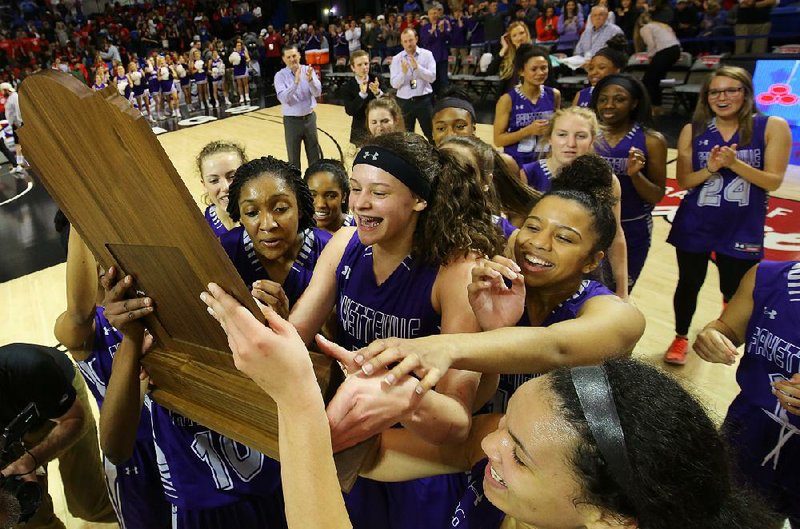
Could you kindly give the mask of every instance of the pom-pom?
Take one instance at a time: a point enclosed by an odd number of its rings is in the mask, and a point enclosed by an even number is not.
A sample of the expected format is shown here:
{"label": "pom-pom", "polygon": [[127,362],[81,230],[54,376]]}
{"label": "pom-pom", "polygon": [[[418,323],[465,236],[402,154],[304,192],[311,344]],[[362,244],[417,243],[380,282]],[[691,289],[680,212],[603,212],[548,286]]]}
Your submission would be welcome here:
{"label": "pom-pom", "polygon": [[141,83],[142,77],[142,73],[138,71],[133,71],[130,75],[134,85],[139,86]]}
{"label": "pom-pom", "polygon": [[232,65],[237,66],[241,63],[241,56],[238,52],[234,51],[229,57],[229,60]]}
{"label": "pom-pom", "polygon": [[196,60],[194,63],[194,68],[198,71],[196,72],[202,73],[204,70],[204,64],[202,60]]}

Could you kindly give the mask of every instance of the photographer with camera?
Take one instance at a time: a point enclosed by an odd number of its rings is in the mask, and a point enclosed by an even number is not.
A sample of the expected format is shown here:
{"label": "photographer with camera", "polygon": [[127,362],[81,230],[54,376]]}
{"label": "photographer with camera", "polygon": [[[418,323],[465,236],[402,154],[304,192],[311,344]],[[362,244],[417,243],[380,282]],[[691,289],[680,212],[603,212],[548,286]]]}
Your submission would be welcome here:
{"label": "photographer with camera", "polygon": [[[66,355],[57,349],[31,344],[14,343],[0,347],[0,429],[4,430],[0,443],[0,489],[11,493],[21,505],[23,522],[27,519],[26,528],[64,528],[63,523],[55,516],[51,499],[47,493],[46,463],[58,457],[61,476],[73,476],[73,480],[64,479],[67,506],[74,516],[90,521],[111,522],[116,520],[103,479],[96,430],[89,405],[85,384]],[[36,507],[38,494],[32,493],[30,486],[23,486],[23,482],[37,482],[41,488],[41,506]],[[11,513],[0,511],[0,521]]]}

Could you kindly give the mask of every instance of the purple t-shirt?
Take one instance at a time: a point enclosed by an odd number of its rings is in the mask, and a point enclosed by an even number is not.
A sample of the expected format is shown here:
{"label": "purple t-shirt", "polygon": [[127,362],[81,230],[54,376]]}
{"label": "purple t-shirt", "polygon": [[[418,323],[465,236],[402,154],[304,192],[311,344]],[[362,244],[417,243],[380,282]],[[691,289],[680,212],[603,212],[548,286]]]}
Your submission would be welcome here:
{"label": "purple t-shirt", "polygon": [[[700,185],[688,190],[681,202],[673,222],[667,242],[686,252],[703,253],[712,251],[740,259],[758,260],[763,258],[764,229],[768,200],[767,191],[738,176],[731,169],[724,168]],[[764,169],[765,133],[768,116],[756,115],[753,119],[752,139],[748,145],[740,145],[739,130],[727,142],[723,139],[713,120],[704,131],[692,140],[692,165],[694,172],[705,168],[713,146],[737,145],[737,158],[757,169]]]}

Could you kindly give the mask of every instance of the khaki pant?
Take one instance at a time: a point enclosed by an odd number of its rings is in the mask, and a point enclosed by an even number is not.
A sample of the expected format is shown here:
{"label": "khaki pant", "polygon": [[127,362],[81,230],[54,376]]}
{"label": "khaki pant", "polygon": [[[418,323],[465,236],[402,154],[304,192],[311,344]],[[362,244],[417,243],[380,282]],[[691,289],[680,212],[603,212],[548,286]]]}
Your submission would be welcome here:
{"label": "khaki pant", "polygon": [[[77,442],[58,458],[67,508],[73,516],[92,522],[116,522],[117,519],[108,495],[97,437],[97,430],[90,404],[88,391],[82,376],[77,369],[72,383],[77,392],[77,398],[84,410],[87,420],[81,436]],[[38,479],[44,492],[41,505],[34,516],[26,524],[19,526],[27,529],[61,529],[66,526],[54,515],[52,498],[47,492],[47,476],[43,476]],[[48,421],[45,425],[25,435],[25,441],[28,446],[33,446],[44,438],[55,425]]]}
{"label": "khaki pant", "polygon": [[[749,53],[766,53],[767,49],[767,37],[756,39],[737,39],[735,45],[735,53],[738,55]],[[771,22],[760,24],[736,24],[734,30],[736,36],[745,36],[766,35],[770,32],[771,26]]]}

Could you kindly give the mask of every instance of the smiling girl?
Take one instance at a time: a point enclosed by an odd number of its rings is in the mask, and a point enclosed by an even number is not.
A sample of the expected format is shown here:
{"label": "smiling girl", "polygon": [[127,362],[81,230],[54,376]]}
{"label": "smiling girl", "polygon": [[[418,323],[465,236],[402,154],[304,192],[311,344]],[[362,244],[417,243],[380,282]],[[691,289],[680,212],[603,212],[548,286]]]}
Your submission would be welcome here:
{"label": "smiling girl", "polygon": [[196,162],[205,191],[203,198],[204,203],[208,204],[204,214],[205,218],[218,238],[233,228],[236,224],[229,216],[227,210],[229,202],[229,189],[234,177],[235,172],[247,159],[244,149],[237,143],[225,140],[217,140],[206,145],[197,156]]}
{"label": "smiling girl", "polygon": [[560,107],[561,97],[559,90],[544,85],[549,73],[549,56],[545,50],[524,43],[517,51],[515,59],[515,67],[522,82],[498,100],[493,128],[494,132],[494,144],[499,147],[504,147],[504,151],[515,159],[519,166],[533,161],[544,151],[540,141],[546,131],[554,111]]}
{"label": "smiling girl", "polygon": [[352,226],[354,221],[353,217],[347,214],[350,189],[347,172],[340,161],[331,159],[322,159],[309,166],[304,175],[304,179],[308,186],[314,201],[314,219],[317,227],[333,234],[345,225]]}
{"label": "smiling girl", "polygon": [[720,288],[725,304],[731,299],[745,273],[763,258],[764,229],[769,191],[776,191],[781,184],[788,164],[792,140],[788,123],[780,117],[758,114],[755,107],[752,81],[748,72],[740,68],[725,66],[709,75],[702,88],[692,122],[683,128],[678,141],[677,182],[687,192],[680,204],[667,241],[676,247],[679,277],[673,301],[676,323],[676,336],[664,356],[665,362],[682,365],[686,362],[689,328],[696,308],[697,296],[704,282],[709,258],[714,251],[720,278]]}
{"label": "smiling girl", "polygon": [[596,85],[591,107],[598,113],[604,130],[595,142],[595,151],[610,164],[621,185],[621,225],[625,235],[627,261],[628,293],[632,289],[644,265],[650,247],[652,235],[652,209],[663,198],[666,182],[666,163],[667,147],[665,139],[659,132],[647,127],[652,124],[652,112],[646,90],[639,81],[624,75],[614,74],[603,79]]}

